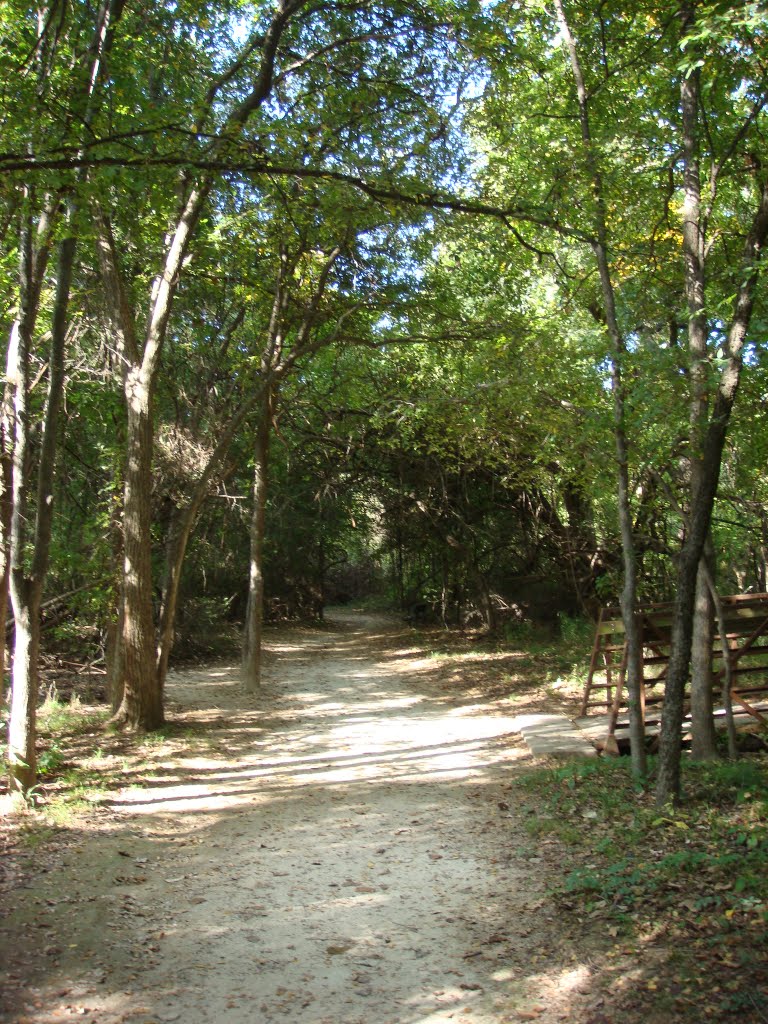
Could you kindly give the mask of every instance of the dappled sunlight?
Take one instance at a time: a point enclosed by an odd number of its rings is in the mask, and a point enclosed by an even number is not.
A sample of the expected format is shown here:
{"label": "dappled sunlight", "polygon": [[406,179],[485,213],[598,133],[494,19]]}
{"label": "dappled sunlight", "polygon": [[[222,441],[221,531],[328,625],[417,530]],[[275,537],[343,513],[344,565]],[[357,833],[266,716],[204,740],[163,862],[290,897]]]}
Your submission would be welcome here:
{"label": "dappled sunlight", "polygon": [[[504,702],[436,687],[442,662],[397,642],[387,648],[385,630],[372,650],[364,631],[348,629],[339,635],[293,632],[272,647],[261,692],[245,694],[233,664],[171,674],[167,684],[175,719],[164,734],[138,741],[139,760],[102,805],[109,848],[89,881],[91,926],[81,926],[65,986],[82,986],[86,1018],[109,1024],[133,1020],[284,1024],[500,1024],[528,1007],[541,1024],[557,1024],[590,973],[577,959],[563,967],[526,954],[534,916],[542,905],[528,860],[514,852],[528,843],[510,814],[506,784],[516,766],[529,760]],[[43,1024],[69,1005],[55,997],[66,977],[53,971],[27,1016],[35,1024]],[[65,879],[95,847],[85,844],[56,874]],[[106,915],[109,957],[103,952]]]}
{"label": "dappled sunlight", "polygon": [[[452,740],[439,723],[421,724],[412,730],[417,737],[431,737],[433,742],[410,743],[408,730],[394,722],[392,729],[372,730],[370,722],[361,727],[342,725],[330,731],[321,750],[312,754],[276,752],[267,743],[262,748],[264,759],[256,758],[256,763],[224,767],[218,759],[197,757],[183,764],[187,771],[194,769],[195,777],[191,781],[186,773],[182,782],[162,777],[148,779],[144,785],[123,790],[109,802],[114,809],[129,809],[133,813],[150,813],[155,809],[193,811],[197,802],[207,803],[209,811],[254,802],[263,805],[290,792],[295,800],[306,798],[297,788],[303,786],[341,787],[345,791],[355,784],[383,781],[418,783],[441,778],[447,781],[478,781],[493,768],[526,756],[524,750],[493,742],[505,736],[503,730],[491,728],[505,721],[494,717],[482,725],[475,736]],[[311,744],[314,749],[318,744],[316,737]]]}
{"label": "dappled sunlight", "polygon": [[[472,780],[516,756],[515,745],[499,743],[514,732],[512,720],[483,704],[448,707],[420,693],[400,688],[405,662],[397,674],[365,659],[353,645],[342,658],[334,657],[332,678],[323,678],[323,661],[311,660],[314,685],[308,689],[293,665],[290,690],[279,688],[283,670],[279,663],[272,668],[268,682],[272,706],[266,715],[258,711],[242,713],[231,724],[232,744],[219,737],[215,754],[185,762],[185,769],[206,777],[176,782],[163,778],[149,780],[142,788],[125,790],[111,804],[141,813],[193,810],[201,800],[218,809],[254,801],[262,805],[287,788],[308,785],[341,786],[396,778],[400,782],[419,782],[427,779]],[[223,667],[214,671],[195,673],[192,685],[189,676],[169,679],[169,695],[178,702],[200,697],[196,681],[201,675],[209,685],[226,687],[234,681]],[[237,751],[237,764],[222,766],[221,759]],[[356,668],[358,659],[367,667]]]}
{"label": "dappled sunlight", "polygon": [[[472,835],[487,828],[476,784],[450,783],[456,807],[472,798],[473,817],[446,817],[445,802],[435,803],[435,789],[426,781],[409,796],[383,781],[378,790],[321,789],[304,805],[305,817],[288,814],[289,792],[263,809],[259,843],[249,841],[243,813],[209,817],[176,859],[179,872],[169,883],[180,892],[198,891],[197,873],[214,848],[221,857],[218,873],[191,908],[175,903],[164,928],[162,976],[197,990],[210,1015],[235,1020],[231,985],[224,997],[214,967],[245,958],[258,972],[244,976],[237,987],[244,1015],[253,1011],[252,1002],[278,1008],[287,1020],[318,1024],[332,1020],[376,1024],[447,1024],[457,1020],[480,1024],[497,1024],[521,1004],[536,1006],[543,998],[560,1013],[567,1009],[570,990],[587,973],[534,971],[508,967],[507,951],[495,934],[512,920],[504,893],[520,888],[516,866],[492,867],[476,853]],[[179,953],[193,943],[216,952],[209,972],[203,959],[191,970]],[[236,880],[238,898],[212,920],[208,907],[219,907]],[[399,807],[411,811],[395,829],[391,825]],[[445,842],[461,821],[461,844]],[[303,964],[302,985],[287,982],[297,971]],[[323,832],[317,826],[322,818],[333,827]],[[279,887],[281,876],[291,880],[289,889]],[[330,1004],[338,1005],[335,1018],[327,1015]]]}

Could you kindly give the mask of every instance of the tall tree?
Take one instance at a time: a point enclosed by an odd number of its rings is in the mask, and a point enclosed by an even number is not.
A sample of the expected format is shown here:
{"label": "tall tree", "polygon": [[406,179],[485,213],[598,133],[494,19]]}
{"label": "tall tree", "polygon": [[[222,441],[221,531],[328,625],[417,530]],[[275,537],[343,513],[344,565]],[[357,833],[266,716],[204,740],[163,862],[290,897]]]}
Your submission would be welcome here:
{"label": "tall tree", "polygon": [[[322,163],[376,166],[388,177],[434,163],[434,152],[415,153],[416,143],[441,123],[431,100],[439,86],[436,71],[427,72],[415,42],[435,23],[428,11],[404,11],[371,3],[355,7],[310,8],[303,1],[258,8],[257,26],[244,43],[233,44],[224,64],[192,98],[195,121],[187,129],[198,144],[192,169],[172,182],[179,199],[174,208],[166,196],[167,221],[161,245],[154,245],[159,270],[150,286],[143,336],[139,334],[137,309],[114,237],[131,229],[119,207],[108,211],[106,196],[100,203],[102,270],[110,303],[110,316],[121,353],[127,423],[127,446],[123,508],[125,557],[122,644],[123,702],[116,718],[132,728],[155,728],[163,718],[162,677],[157,672],[152,603],[151,540],[151,475],[155,398],[173,306],[203,217],[215,219],[225,185],[218,171],[241,164],[243,152],[279,154],[294,161],[297,172],[314,159],[322,175]],[[253,181],[241,181],[238,187],[258,198],[266,191]],[[183,116],[177,97],[172,107],[173,116]],[[423,71],[415,89],[417,66]],[[413,124],[407,124],[407,113],[415,114]],[[333,72],[326,61],[334,54]]]}
{"label": "tall tree", "polygon": [[[9,549],[11,598],[15,623],[11,714],[9,726],[9,760],[12,786],[26,793],[34,784],[36,771],[35,752],[35,712],[38,695],[38,669],[41,601],[48,564],[52,525],[53,485],[59,416],[64,384],[65,347],[76,247],[77,219],[80,213],[86,172],[79,170],[65,186],[58,184],[56,195],[45,197],[41,216],[36,206],[35,188],[25,187],[20,212],[19,269],[19,311],[9,346],[9,375],[13,389],[13,445]],[[61,22],[54,28],[56,13],[51,6],[40,10],[33,60],[37,85],[35,112],[41,112],[55,91],[63,91],[68,104],[68,129],[77,124],[73,138],[82,149],[93,124],[96,96],[104,74],[103,64],[122,10],[122,0],[104,0],[95,15],[95,24]],[[32,393],[32,358],[48,248],[48,224],[53,220],[61,221],[50,322],[46,399],[41,413],[39,450],[33,458],[32,433],[35,414]],[[67,80],[72,60],[90,30],[91,35],[80,69]],[[43,247],[35,248],[35,216],[39,216],[37,231],[43,238]],[[27,145],[33,146],[37,124]],[[30,500],[35,478],[35,501]]]}
{"label": "tall tree", "polygon": [[619,323],[614,282],[602,168],[592,131],[591,118],[591,105],[577,44],[561,0],[555,0],[558,21],[567,49],[576,89],[587,182],[592,191],[593,223],[593,238],[591,243],[597,266],[602,295],[602,313],[611,342],[611,383],[614,399],[614,428],[618,489],[618,512],[624,568],[621,607],[626,639],[626,675],[629,700],[631,753],[634,776],[642,780],[646,774],[645,735],[643,716],[643,692],[642,642],[637,612],[637,563],[630,497],[629,445],[627,434],[625,407],[627,400],[624,378],[627,348],[627,341]]}
{"label": "tall tree", "polygon": [[[660,804],[680,799],[680,754],[684,688],[689,672],[697,573],[711,524],[725,441],[743,366],[743,354],[755,302],[762,253],[768,233],[768,177],[751,148],[768,100],[764,76],[755,77],[752,68],[765,70],[764,25],[756,11],[746,4],[735,18],[717,4],[684,4],[681,9],[680,43],[685,56],[680,69],[680,100],[684,182],[682,227],[691,360],[691,492],[686,536],[680,553],[675,600],[672,647],[663,708],[657,799]],[[741,256],[717,267],[708,234],[721,205],[724,173],[732,171],[736,161],[740,161],[747,229]],[[707,307],[707,268],[712,279],[716,266],[722,277],[737,288],[724,330],[719,330]],[[701,195],[702,160],[708,165],[708,198],[705,204]],[[735,116],[721,119],[713,132],[711,114],[731,107]],[[711,373],[712,348],[719,351],[722,368],[713,381]],[[736,47],[739,83],[735,67],[721,64],[725,52],[731,53]],[[743,164],[745,151],[751,174],[744,180]],[[709,86],[705,104],[703,81]],[[734,106],[734,88],[741,94]]]}

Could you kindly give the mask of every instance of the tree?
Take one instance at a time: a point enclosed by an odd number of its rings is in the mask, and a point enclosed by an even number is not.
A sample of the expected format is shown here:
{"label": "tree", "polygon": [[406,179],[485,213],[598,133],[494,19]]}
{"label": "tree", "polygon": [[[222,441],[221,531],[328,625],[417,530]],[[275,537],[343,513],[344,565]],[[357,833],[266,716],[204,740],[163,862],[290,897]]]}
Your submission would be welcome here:
{"label": "tree", "polygon": [[[693,602],[686,575],[692,552],[699,554],[694,519],[715,498],[716,478],[706,466],[710,456],[719,465],[716,423],[723,425],[735,394],[736,349],[743,344],[757,278],[752,272],[762,241],[762,177],[753,160],[752,177],[740,164],[763,115],[763,17],[746,4],[735,18],[716,3],[686,7],[681,19],[651,3],[570,9],[558,4],[557,30],[547,12],[533,5],[494,21],[492,48],[480,32],[478,45],[489,70],[488,86],[474,123],[489,152],[485,172],[488,201],[504,187],[514,188],[512,207],[518,241],[553,262],[562,290],[578,296],[613,339],[619,475],[625,558],[637,541],[630,508],[639,495],[621,440],[638,445],[637,411],[640,401],[658,401],[659,390],[640,374],[647,345],[678,350],[680,324],[689,324],[689,356],[681,353],[671,372],[688,376],[693,411],[688,444],[694,493],[677,575],[678,617],[675,650],[689,649]],[[669,688],[665,748],[679,747],[679,714],[689,655],[675,655]],[[728,349],[719,398],[715,398],[710,360],[719,343]],[[569,106],[558,49],[564,42],[577,94],[575,107]],[[701,147],[706,147],[710,196],[704,205],[697,195]],[[587,245],[595,254],[600,300],[577,252]],[[742,231],[750,232],[739,272],[734,273],[733,244]],[[677,435],[665,456],[653,456],[657,476],[670,464],[684,434]],[[706,247],[706,222],[714,216],[722,233]],[[681,196],[683,233],[676,233],[671,214]],[[711,313],[703,305],[704,259],[707,264]],[[703,98],[696,81],[707,75],[706,106],[694,113]],[[726,314],[728,288],[737,295],[734,314]],[[680,296],[687,296],[687,316],[668,312],[680,306]],[[671,776],[663,768],[661,788],[669,793]],[[678,43],[690,54],[679,69]],[[751,213],[745,201],[744,184],[754,196]],[[681,101],[674,94],[674,83],[682,84]],[[636,455],[634,474],[644,473]]]}
{"label": "tree", "polygon": [[[262,11],[260,25],[205,88],[196,88],[194,134],[208,170],[184,172],[173,186],[180,196],[175,212],[166,199],[169,221],[163,245],[155,247],[160,268],[150,288],[143,339],[136,330],[138,320],[115,240],[116,223],[123,220],[123,210],[107,211],[104,198],[100,204],[102,271],[113,329],[124,368],[127,449],[123,508],[125,559],[122,642],[123,702],[117,718],[131,728],[153,728],[162,722],[162,680],[156,671],[152,614],[151,529],[151,472],[154,402],[173,305],[203,215],[215,219],[220,201],[218,170],[245,150],[289,152],[298,170],[315,152],[319,160],[386,165],[389,181],[398,165],[407,170],[434,162],[434,152],[413,152],[418,139],[440,122],[429,100],[437,85],[437,75],[422,68],[419,90],[404,87],[423,62],[415,43],[432,21],[428,12],[408,13],[367,4],[355,9],[310,10],[302,1]],[[258,200],[266,190],[249,181],[240,185]],[[383,102],[380,90],[384,82],[396,103]],[[404,127],[404,113],[419,114],[414,126]],[[324,59],[332,52],[336,57],[335,78]],[[395,168],[385,154],[394,147],[400,153]],[[180,106],[176,97],[171,111],[178,117]],[[416,35],[404,32],[407,25],[415,29]]]}
{"label": "tree", "polygon": [[[691,363],[691,455],[693,467],[687,533],[680,552],[673,624],[673,642],[665,690],[657,794],[659,804],[680,799],[680,760],[683,693],[689,669],[697,572],[711,524],[728,425],[738,390],[743,363],[743,353],[755,303],[761,255],[768,233],[768,179],[758,159],[742,189],[746,195],[747,233],[740,260],[732,258],[719,272],[736,288],[727,323],[721,333],[707,311],[707,271],[714,263],[707,235],[723,199],[721,177],[749,147],[768,98],[763,79],[752,79],[751,68],[764,66],[766,56],[756,14],[748,6],[735,21],[717,5],[684,5],[681,11],[680,43],[685,55],[680,72],[681,117],[684,169],[683,238]],[[714,135],[707,119],[710,111],[727,109],[733,104],[734,88],[743,93],[732,118],[723,119]],[[738,52],[737,68],[713,62],[713,71],[708,75],[706,57],[711,58],[735,47]],[[714,381],[710,373],[711,348],[721,349],[722,369]],[[706,205],[701,200],[703,148],[705,143],[709,194]],[[706,105],[701,84],[706,76],[709,87]],[[750,76],[736,84],[734,72]]]}
{"label": "tree", "polygon": [[633,772],[637,778],[644,779],[646,772],[645,741],[642,705],[643,675],[641,637],[637,614],[637,564],[630,498],[629,459],[625,409],[627,399],[624,381],[624,364],[626,360],[627,342],[619,323],[611,258],[602,168],[592,135],[591,106],[577,45],[561,0],[555,0],[558,21],[568,52],[577,94],[579,117],[588,185],[591,189],[594,221],[592,245],[599,276],[603,302],[602,314],[612,344],[611,365],[611,383],[614,399],[614,435],[615,439],[618,493],[618,512],[624,568],[624,581],[621,596],[621,607],[626,639],[626,676],[629,699],[630,731]]}
{"label": "tree", "polygon": [[[505,41],[502,58],[479,42],[490,68],[490,81],[478,129],[495,144],[495,158],[489,162],[486,179],[491,196],[512,179],[521,221],[539,226],[537,235],[515,227],[517,241],[552,262],[565,290],[576,291],[609,342],[607,354],[613,398],[617,506],[623,561],[621,604],[628,646],[627,665],[633,769],[638,778],[645,775],[644,733],[641,710],[642,657],[637,619],[637,547],[632,507],[630,398],[628,384],[630,338],[638,328],[638,316],[630,304],[631,277],[627,272],[627,251],[646,244],[645,232],[631,236],[648,201],[641,176],[629,197],[619,176],[619,161],[629,157],[633,165],[640,165],[640,142],[628,154],[624,148],[628,131],[638,134],[651,121],[646,110],[636,112],[640,67],[664,53],[663,30],[648,37],[643,8],[570,12],[557,0],[554,19],[537,7],[523,8],[509,24],[497,27]],[[598,279],[594,284],[578,250],[589,247]],[[528,64],[532,70],[529,83],[522,88],[519,73]],[[658,146],[657,138],[649,136],[649,149]],[[568,63],[563,69],[560,42]],[[500,67],[511,52],[510,66]],[[639,128],[628,126],[633,115]]]}
{"label": "tree", "polygon": [[[19,289],[18,314],[11,333],[8,355],[8,379],[13,390],[12,457],[5,456],[4,465],[12,470],[8,552],[11,599],[15,623],[11,713],[9,728],[9,762],[12,787],[28,793],[36,778],[35,739],[41,600],[48,565],[52,524],[53,485],[59,414],[64,383],[66,337],[77,240],[77,219],[80,214],[85,173],[79,170],[70,182],[59,182],[38,207],[37,189],[24,185],[19,206]],[[54,9],[42,8],[31,63],[37,82],[35,113],[42,113],[54,90],[64,93],[71,121],[79,123],[74,138],[81,147],[92,126],[97,92],[104,73],[104,65],[122,9],[122,0],[105,1],[98,10],[93,27],[87,21],[54,27]],[[40,445],[35,459],[32,442],[34,416],[32,366],[36,330],[54,226],[60,229],[50,321],[50,346],[47,358],[47,394],[40,415]],[[93,31],[85,62],[76,73],[67,78],[72,55],[89,29]],[[39,126],[35,120],[27,146],[33,146]],[[36,480],[35,504],[29,500]],[[8,432],[4,444],[12,443]]]}

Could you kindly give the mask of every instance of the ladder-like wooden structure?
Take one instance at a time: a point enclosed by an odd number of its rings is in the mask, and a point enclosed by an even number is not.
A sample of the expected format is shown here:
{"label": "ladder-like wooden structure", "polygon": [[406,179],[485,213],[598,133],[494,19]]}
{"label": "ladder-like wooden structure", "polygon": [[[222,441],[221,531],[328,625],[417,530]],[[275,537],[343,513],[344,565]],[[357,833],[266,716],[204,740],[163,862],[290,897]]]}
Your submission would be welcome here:
{"label": "ladder-like wooden structure", "polygon": [[[750,702],[755,695],[768,692],[768,593],[721,597],[728,645],[724,652],[716,622],[713,626],[712,666],[715,694],[722,691],[726,668],[726,659],[730,659],[732,679],[732,701],[750,714],[764,720],[764,714]],[[604,608],[599,615],[580,713],[582,717],[597,709],[610,715],[609,735],[614,733],[618,717],[626,710],[626,647],[624,626],[619,608]],[[658,725],[671,644],[672,602],[642,604],[637,610],[643,653],[642,715],[646,725]]]}

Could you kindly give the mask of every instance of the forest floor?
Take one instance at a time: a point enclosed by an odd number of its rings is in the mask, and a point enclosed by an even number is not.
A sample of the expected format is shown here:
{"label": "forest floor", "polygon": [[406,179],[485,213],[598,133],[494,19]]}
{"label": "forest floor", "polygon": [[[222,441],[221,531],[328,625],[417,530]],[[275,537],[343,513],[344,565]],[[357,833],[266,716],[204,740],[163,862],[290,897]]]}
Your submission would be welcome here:
{"label": "forest floor", "polygon": [[386,616],[336,611],[322,629],[294,628],[269,632],[263,690],[255,698],[244,693],[232,664],[171,673],[168,686],[169,728],[141,741],[94,727],[73,740],[90,767],[79,816],[46,829],[17,817],[6,826],[3,890],[4,991],[0,1021],[29,1024],[82,1020],[102,1024],[223,1021],[232,1024],[454,1024],[662,1022],[686,1019],[654,1010],[662,952],[650,944],[642,956],[582,918],[561,915],[547,891],[558,878],[558,846],[525,827],[532,810],[519,799],[517,781],[532,760],[512,726],[514,715],[553,708],[551,693],[516,674],[510,655],[473,652],[470,644],[453,657],[438,657],[413,630]]}

